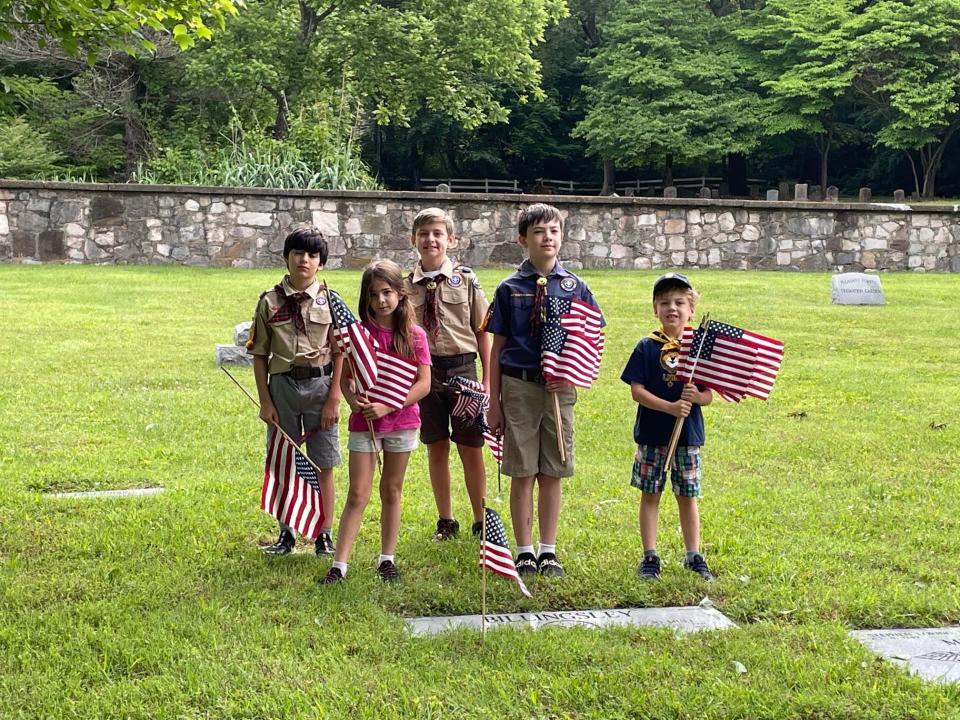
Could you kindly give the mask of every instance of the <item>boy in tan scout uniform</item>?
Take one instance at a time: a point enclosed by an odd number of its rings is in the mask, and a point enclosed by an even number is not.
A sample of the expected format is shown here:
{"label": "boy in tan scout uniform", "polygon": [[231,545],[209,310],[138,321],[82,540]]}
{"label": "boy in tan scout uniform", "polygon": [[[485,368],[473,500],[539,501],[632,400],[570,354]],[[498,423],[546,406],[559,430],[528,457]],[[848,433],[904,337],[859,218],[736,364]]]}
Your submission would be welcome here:
{"label": "boy in tan scout uniform", "polygon": [[488,304],[479,282],[472,270],[463,266],[455,267],[447,255],[447,248],[455,242],[452,221],[440,208],[427,208],[418,213],[413,224],[411,242],[421,258],[405,283],[418,322],[426,331],[432,359],[431,392],[419,402],[421,414],[421,441],[427,446],[430,478],[439,516],[435,536],[438,541],[454,537],[459,532],[459,523],[453,518],[449,461],[450,441],[455,442],[464,470],[464,478],[473,513],[472,533],[478,535],[482,526],[482,502],[487,485],[482,451],[485,440],[478,429],[450,415],[458,395],[444,385],[448,379],[458,375],[477,380],[475,360],[480,358],[484,387],[488,390],[487,372],[490,350],[490,337],[481,328]]}
{"label": "boy in tan scout uniform", "polygon": [[[331,335],[331,316],[326,293],[316,278],[318,270],[324,266],[328,255],[327,245],[321,233],[309,226],[296,230],[286,237],[283,253],[288,271],[279,284],[261,294],[255,313],[248,349],[254,357],[254,374],[261,407],[260,418],[269,425],[276,423],[295,441],[306,434],[307,455],[322,469],[319,474],[325,523],[315,544],[316,555],[332,555],[334,551],[331,535],[334,501],[333,468],[340,464],[338,425],[341,398],[340,381],[342,361]],[[295,542],[293,529],[281,523],[278,541],[262,550],[269,555],[284,555],[292,552]]]}

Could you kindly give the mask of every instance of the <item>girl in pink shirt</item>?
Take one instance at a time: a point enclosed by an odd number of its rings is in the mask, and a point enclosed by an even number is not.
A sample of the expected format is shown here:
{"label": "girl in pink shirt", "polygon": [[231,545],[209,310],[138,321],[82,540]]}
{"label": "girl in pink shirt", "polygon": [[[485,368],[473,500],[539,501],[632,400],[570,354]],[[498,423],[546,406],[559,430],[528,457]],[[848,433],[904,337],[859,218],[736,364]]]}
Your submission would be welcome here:
{"label": "girl in pink shirt", "polygon": [[[370,496],[378,450],[383,449],[383,464],[380,481],[381,513],[381,552],[376,573],[385,581],[394,582],[400,578],[393,559],[399,531],[402,487],[410,453],[416,446],[420,421],[418,401],[429,392],[431,360],[426,334],[414,321],[414,312],[404,291],[401,267],[392,261],[380,260],[370,264],[362,275],[359,300],[359,319],[382,348],[416,361],[418,368],[416,377],[402,408],[397,410],[378,402],[373,402],[354,392],[352,373],[346,365],[340,382],[344,395],[352,411],[349,420],[349,491],[340,521],[334,563],[320,584],[332,584],[341,581],[347,573],[347,562]],[[376,436],[376,442],[370,435],[370,422]]]}

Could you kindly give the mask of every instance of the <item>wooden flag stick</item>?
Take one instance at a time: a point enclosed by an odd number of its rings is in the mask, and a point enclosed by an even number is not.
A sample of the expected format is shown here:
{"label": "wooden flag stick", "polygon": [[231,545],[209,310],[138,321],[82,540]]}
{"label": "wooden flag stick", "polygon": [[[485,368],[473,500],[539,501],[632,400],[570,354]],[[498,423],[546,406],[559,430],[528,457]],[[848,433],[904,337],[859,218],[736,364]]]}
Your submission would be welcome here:
{"label": "wooden flag stick", "polygon": [[[251,401],[259,410],[260,404],[252,396],[236,379],[226,368],[220,365],[220,368],[237,386]],[[299,448],[299,444],[292,438],[275,422],[269,423],[295,447]],[[300,453],[317,472],[319,475],[322,471],[305,452]]]}
{"label": "wooden flag stick", "polygon": [[485,638],[486,592],[486,579],[487,575],[486,558],[486,542],[487,528],[486,521],[487,517],[486,508],[486,497],[482,498],[482,509],[483,511],[481,537],[481,565],[482,587],[481,632],[482,642],[485,642]]}
{"label": "wooden flag stick", "polygon": [[552,392],[555,415],[555,419],[558,449],[562,463],[566,464],[565,446],[563,436],[563,425],[560,410],[560,403],[558,393]]}
{"label": "wooden flag stick", "polygon": [[[685,418],[679,416],[676,420],[668,448],[667,453],[667,458],[665,466],[665,473],[669,473],[673,466],[674,461],[674,457]],[[702,332],[701,340],[690,373],[691,381],[696,368],[707,333],[706,331],[708,324],[709,313],[703,316],[700,325]]]}

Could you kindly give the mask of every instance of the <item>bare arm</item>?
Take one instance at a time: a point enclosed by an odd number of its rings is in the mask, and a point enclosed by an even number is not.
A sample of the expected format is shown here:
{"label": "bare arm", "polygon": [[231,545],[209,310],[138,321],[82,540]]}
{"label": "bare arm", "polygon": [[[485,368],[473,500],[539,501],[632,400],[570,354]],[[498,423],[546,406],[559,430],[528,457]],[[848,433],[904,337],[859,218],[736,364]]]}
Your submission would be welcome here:
{"label": "bare arm", "polygon": [[278,415],[269,393],[268,382],[268,357],[263,355],[254,355],[254,375],[260,406],[259,418],[268,424],[278,424]]}
{"label": "bare arm", "polygon": [[343,394],[340,385],[343,372],[343,354],[337,354],[333,356],[333,369],[329,393],[321,411],[321,429],[327,429],[335,425],[339,422],[340,403],[343,398]]}
{"label": "bare arm", "polygon": [[[429,393],[431,384],[431,370],[429,365],[422,364],[418,366],[417,376],[402,407],[408,407],[415,404]],[[375,420],[385,416],[396,410],[380,402],[367,402],[362,399],[358,399],[358,408],[367,420]]]}
{"label": "bare arm", "polygon": [[489,393],[490,373],[491,345],[491,338],[490,334],[484,331],[478,331],[476,335],[479,356],[481,367],[481,382]]}
{"label": "bare arm", "polygon": [[681,399],[671,402],[659,397],[655,395],[645,388],[642,384],[635,382],[631,384],[631,391],[633,399],[642,406],[654,410],[662,412],[678,417],[688,417],[692,406],[690,401]]}
{"label": "bare arm", "polygon": [[500,356],[507,338],[500,335],[493,335],[490,353],[488,374],[490,391],[490,405],[487,415],[487,422],[494,434],[498,435],[503,433],[504,429],[502,416],[501,395],[501,373]]}

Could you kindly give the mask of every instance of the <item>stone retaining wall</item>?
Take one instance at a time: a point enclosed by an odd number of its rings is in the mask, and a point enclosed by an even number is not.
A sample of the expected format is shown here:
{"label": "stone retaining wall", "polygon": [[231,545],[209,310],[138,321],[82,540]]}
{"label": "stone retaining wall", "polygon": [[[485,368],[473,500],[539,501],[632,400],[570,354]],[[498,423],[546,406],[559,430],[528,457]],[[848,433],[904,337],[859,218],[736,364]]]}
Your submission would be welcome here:
{"label": "stone retaining wall", "polygon": [[295,191],[253,189],[0,181],[0,262],[31,262],[180,264],[201,266],[272,267],[282,263],[282,241],[291,228],[308,221],[322,230],[330,242],[329,267],[361,267],[375,257],[389,257],[406,265],[413,256],[408,239],[413,217],[420,208],[437,204],[453,214],[460,244],[450,252],[466,264],[481,266],[512,266],[521,260],[521,250],[515,240],[518,209],[536,200],[556,204],[566,217],[563,259],[568,268],[628,268],[697,267],[747,269],[843,271],[880,270],[960,271],[960,210],[957,206],[729,200],[454,194],[448,193]]}

